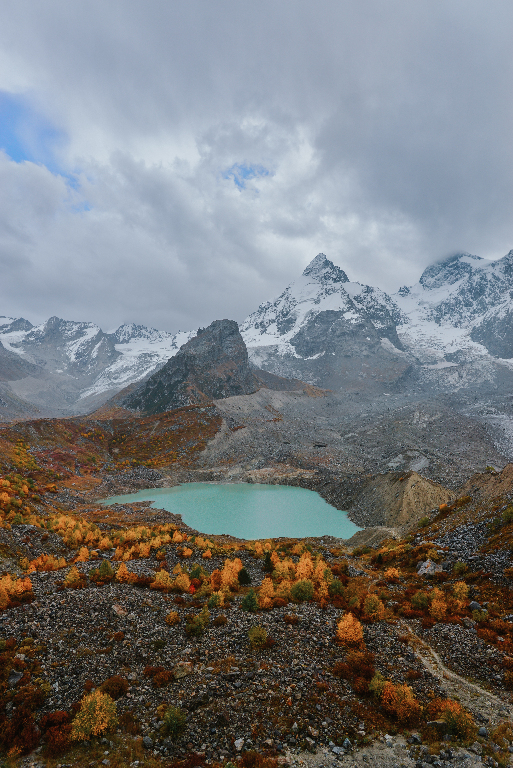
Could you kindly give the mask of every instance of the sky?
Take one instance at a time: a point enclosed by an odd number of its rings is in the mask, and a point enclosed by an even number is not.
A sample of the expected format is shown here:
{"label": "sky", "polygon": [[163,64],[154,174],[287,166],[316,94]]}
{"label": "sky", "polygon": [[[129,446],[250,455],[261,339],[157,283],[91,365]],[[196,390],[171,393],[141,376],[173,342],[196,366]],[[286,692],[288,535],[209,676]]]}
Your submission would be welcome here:
{"label": "sky", "polygon": [[194,329],[224,316],[241,321],[262,302],[276,297],[320,251],[345,270],[349,278],[393,292],[402,285],[415,283],[426,266],[454,252],[465,251],[495,260],[513,248],[513,59],[511,52],[513,5],[509,0],[215,0],[80,0],[0,0],[0,315],[22,316],[37,324],[54,315],[73,320],[96,322],[106,331],[130,321],[170,331]]}

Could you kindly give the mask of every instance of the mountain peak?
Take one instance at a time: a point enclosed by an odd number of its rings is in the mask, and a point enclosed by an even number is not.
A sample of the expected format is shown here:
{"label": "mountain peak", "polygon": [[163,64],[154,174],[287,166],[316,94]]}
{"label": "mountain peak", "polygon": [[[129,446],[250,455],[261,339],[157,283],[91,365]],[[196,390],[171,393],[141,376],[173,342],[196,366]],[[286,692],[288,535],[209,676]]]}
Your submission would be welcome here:
{"label": "mountain peak", "polygon": [[328,282],[342,282],[340,283],[350,282],[345,272],[328,259],[325,254],[319,253],[310,263],[303,272],[303,276],[313,278],[315,281],[323,283]]}
{"label": "mountain peak", "polygon": [[419,281],[424,289],[431,290],[441,287],[443,285],[451,285],[468,276],[473,273],[475,269],[479,269],[490,263],[487,260],[469,253],[464,252],[451,255],[439,261],[425,269]]}

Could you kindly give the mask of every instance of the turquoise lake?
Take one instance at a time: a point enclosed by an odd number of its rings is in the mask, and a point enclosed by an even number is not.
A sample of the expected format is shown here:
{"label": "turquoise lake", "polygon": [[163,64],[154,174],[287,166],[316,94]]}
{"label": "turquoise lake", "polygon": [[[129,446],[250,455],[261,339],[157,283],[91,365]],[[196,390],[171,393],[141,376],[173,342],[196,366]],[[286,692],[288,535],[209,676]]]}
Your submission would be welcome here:
{"label": "turquoise lake", "polygon": [[290,537],[295,538],[330,535],[347,539],[361,529],[349,520],[346,513],[336,509],[315,492],[307,489],[276,485],[236,483],[232,484],[210,483],[189,483],[170,488],[153,488],[130,494],[111,497],[100,502],[104,505],[142,501],[152,501],[154,506],[182,516],[183,522],[204,534],[226,534],[245,539],[256,539],[276,537]]}

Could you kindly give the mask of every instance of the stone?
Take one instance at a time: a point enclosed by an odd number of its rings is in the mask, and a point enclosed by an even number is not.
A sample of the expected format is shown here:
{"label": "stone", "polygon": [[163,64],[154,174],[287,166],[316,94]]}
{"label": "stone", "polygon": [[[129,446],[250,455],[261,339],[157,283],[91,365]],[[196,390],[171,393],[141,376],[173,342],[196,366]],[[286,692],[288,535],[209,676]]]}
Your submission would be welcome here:
{"label": "stone", "polygon": [[17,685],[22,678],[23,677],[23,673],[12,670],[9,675],[8,679],[8,683],[9,687],[13,687]]}
{"label": "stone", "polygon": [[420,576],[430,576],[440,572],[443,570],[441,566],[428,559],[428,560],[420,562],[417,567],[417,574]]}
{"label": "stone", "polygon": [[238,738],[240,739],[236,739],[234,743],[234,746],[237,752],[241,752],[242,749],[244,745],[244,739],[242,738]]}
{"label": "stone", "polygon": [[482,608],[480,604],[476,601],[474,600],[469,603],[469,607],[471,611],[478,610],[482,610]]}
{"label": "stone", "polygon": [[486,727],[482,726],[478,729],[478,736],[488,739],[488,731]]}
{"label": "stone", "polygon": [[478,755],[482,755],[483,749],[482,745],[478,742],[474,742],[471,746],[470,749],[474,754]]}
{"label": "stone", "polygon": [[152,749],[153,747],[153,740],[148,736],[144,736],[142,742],[143,740],[143,746],[147,749]]}

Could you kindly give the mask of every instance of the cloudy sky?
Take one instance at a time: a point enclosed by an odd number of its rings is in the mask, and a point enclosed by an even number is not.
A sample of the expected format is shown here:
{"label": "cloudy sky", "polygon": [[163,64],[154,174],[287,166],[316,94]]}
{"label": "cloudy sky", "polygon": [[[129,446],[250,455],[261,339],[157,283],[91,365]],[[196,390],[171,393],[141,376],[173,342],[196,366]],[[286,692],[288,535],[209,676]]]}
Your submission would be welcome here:
{"label": "cloudy sky", "polygon": [[0,313],[39,322],[54,314],[69,319],[95,321],[107,330],[132,321],[172,331],[193,328],[224,316],[241,320],[262,301],[273,297],[321,250],[354,279],[391,290],[415,282],[426,265],[458,249],[497,259],[513,247],[513,118],[511,32],[513,25],[513,3],[499,0],[188,0],[0,0]]}

